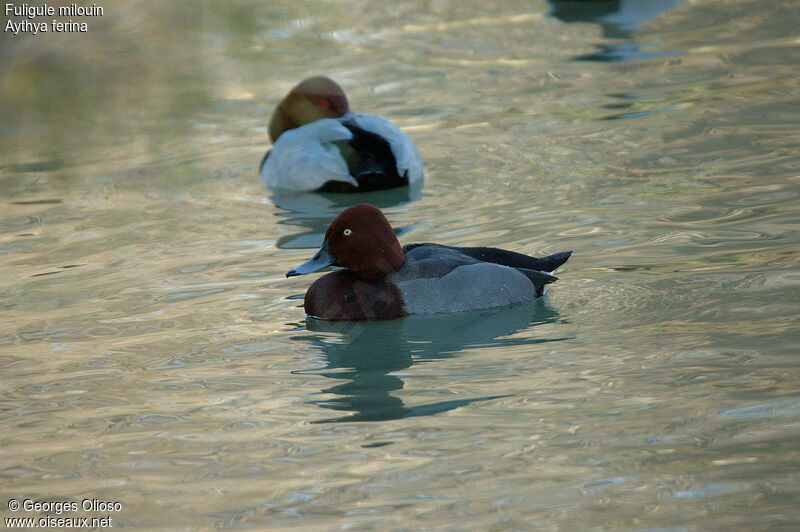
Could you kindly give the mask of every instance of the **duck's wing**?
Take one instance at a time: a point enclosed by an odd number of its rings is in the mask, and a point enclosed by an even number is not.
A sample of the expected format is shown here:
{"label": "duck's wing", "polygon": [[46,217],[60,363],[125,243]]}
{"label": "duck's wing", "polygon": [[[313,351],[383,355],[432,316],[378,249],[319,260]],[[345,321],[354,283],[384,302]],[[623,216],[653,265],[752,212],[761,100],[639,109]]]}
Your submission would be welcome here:
{"label": "duck's wing", "polygon": [[286,131],[278,138],[268,155],[263,160],[260,172],[264,184],[271,189],[281,189],[301,191],[312,191],[318,189],[330,181],[347,183],[358,187],[358,182],[350,175],[347,165],[335,143],[350,140],[353,134],[338,121],[333,119],[322,119],[297,128]]}
{"label": "duck's wing", "polygon": [[[544,292],[547,285],[559,279],[551,274],[569,259],[571,251],[554,254],[543,258],[537,258],[514,252],[497,248],[483,247],[455,247],[429,243],[409,244],[403,247],[403,252],[406,256],[424,260],[428,256],[439,257],[448,256],[447,265],[461,266],[470,262],[479,263],[491,263],[513,268],[521,273],[531,281],[535,287],[537,296],[541,296]],[[429,262],[422,260],[421,265]]]}
{"label": "duck's wing", "polygon": [[457,250],[466,255],[481,261],[499,264],[519,269],[525,269],[534,271],[551,273],[566,262],[572,254],[572,251],[563,252],[540,258],[533,257],[519,253],[498,248],[484,247],[458,247]]}
{"label": "duck's wing", "polygon": [[410,244],[403,247],[403,252],[405,259],[404,263],[400,270],[391,275],[396,282],[413,279],[427,278],[441,278],[459,267],[481,262],[460,252],[458,248],[428,243]]}
{"label": "duck's wing", "polygon": [[475,261],[452,268],[447,274],[429,277],[393,275],[389,277],[389,282],[398,289],[404,302],[404,310],[410,314],[423,314],[455,312],[503,306],[535,299],[537,295],[536,286],[520,270],[486,262]]}

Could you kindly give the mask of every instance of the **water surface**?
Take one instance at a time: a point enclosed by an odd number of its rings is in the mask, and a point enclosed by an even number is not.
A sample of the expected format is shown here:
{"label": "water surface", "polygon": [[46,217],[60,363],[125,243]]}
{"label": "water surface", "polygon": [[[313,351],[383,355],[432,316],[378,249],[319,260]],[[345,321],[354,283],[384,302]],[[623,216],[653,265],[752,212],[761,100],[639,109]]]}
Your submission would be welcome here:
{"label": "water surface", "polygon": [[[110,4],[86,34],[2,37],[0,83],[0,365],[2,369],[1,496],[6,499],[120,501],[114,526],[267,529],[437,529],[790,530],[800,523],[799,253],[800,96],[797,4],[783,1],[683,2],[598,2],[596,12],[553,2],[233,2],[195,6],[171,2]],[[367,200],[382,207],[403,241],[498,246],[536,255],[574,249],[546,300],[504,309],[375,323],[334,324],[304,319],[301,297],[313,277],[284,278],[284,272],[311,256],[331,218],[351,201]],[[266,124],[274,104],[299,80],[317,72],[332,75],[343,85],[355,110],[381,113],[401,125],[418,144],[426,163],[426,187],[358,197],[274,195],[260,186],[256,167],[268,144]]]}

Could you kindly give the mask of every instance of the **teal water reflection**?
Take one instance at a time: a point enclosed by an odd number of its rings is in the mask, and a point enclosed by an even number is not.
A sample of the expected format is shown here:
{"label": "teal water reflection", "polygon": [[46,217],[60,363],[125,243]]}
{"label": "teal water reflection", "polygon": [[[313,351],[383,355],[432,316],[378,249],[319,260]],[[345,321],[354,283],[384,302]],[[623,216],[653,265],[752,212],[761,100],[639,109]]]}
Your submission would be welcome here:
{"label": "teal water reflection", "polygon": [[484,348],[507,346],[530,346],[542,343],[563,341],[567,338],[508,338],[517,332],[540,324],[557,322],[560,316],[545,297],[532,302],[507,308],[459,313],[451,315],[425,315],[409,316],[401,319],[373,322],[331,322],[309,318],[306,325],[309,331],[337,333],[335,337],[310,335],[295,337],[297,341],[306,342],[321,351],[327,365],[320,370],[305,370],[301,372],[349,381],[322,390],[321,394],[334,394],[334,398],[310,402],[324,408],[354,413],[346,416],[314,422],[381,421],[408,417],[433,415],[465,406],[477,401],[487,401],[505,396],[501,395],[453,399],[406,407],[403,400],[391,394],[403,388],[402,371],[416,365],[456,356],[464,349],[477,347]]}
{"label": "teal water reflection", "polygon": [[574,57],[578,61],[620,62],[663,58],[683,54],[685,50],[652,50],[658,44],[654,42],[644,43],[636,42],[635,32],[645,23],[656,18],[684,2],[683,0],[549,0],[551,7],[550,15],[567,23],[588,22],[599,24],[603,31],[603,38],[629,41],[597,45],[599,52]]}

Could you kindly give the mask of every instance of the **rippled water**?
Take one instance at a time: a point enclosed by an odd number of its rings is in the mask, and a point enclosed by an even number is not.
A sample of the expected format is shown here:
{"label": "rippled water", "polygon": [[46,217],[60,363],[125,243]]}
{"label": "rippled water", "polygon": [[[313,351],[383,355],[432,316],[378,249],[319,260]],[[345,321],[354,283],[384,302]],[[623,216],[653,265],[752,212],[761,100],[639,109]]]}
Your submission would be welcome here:
{"label": "rippled water", "polygon": [[[799,195],[800,86],[797,2],[778,1],[537,2],[270,2],[110,4],[85,34],[2,37],[0,81],[0,316],[2,517],[44,515],[7,510],[7,499],[119,501],[113,526],[184,528],[437,529],[789,530],[800,526]],[[532,254],[575,250],[548,299],[505,309],[376,323],[333,324],[304,319],[301,305],[310,277],[286,279],[283,273],[311,255],[330,219],[346,205],[362,199],[383,207],[402,240],[497,246]],[[332,75],[344,86],[354,109],[389,116],[415,139],[426,162],[426,187],[361,196],[274,196],[260,186],[256,166],[267,146],[266,122],[274,105],[296,81],[318,72]]]}

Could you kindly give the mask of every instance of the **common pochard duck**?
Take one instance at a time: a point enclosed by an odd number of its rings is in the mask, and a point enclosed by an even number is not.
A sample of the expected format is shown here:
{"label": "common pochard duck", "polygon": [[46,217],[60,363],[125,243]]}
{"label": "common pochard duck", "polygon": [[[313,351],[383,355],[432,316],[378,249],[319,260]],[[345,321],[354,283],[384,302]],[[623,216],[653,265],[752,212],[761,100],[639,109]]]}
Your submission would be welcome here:
{"label": "common pochard duck", "polygon": [[286,95],[276,108],[269,123],[269,133],[273,146],[262,159],[260,173],[263,182],[269,189],[326,192],[356,192],[387,189],[419,183],[423,180],[423,164],[417,148],[399,128],[382,117],[366,114],[355,114],[350,111],[347,99],[341,87],[331,79],[322,75],[303,80]]}
{"label": "common pochard duck", "polygon": [[487,247],[457,247],[428,243],[401,246],[389,222],[379,209],[369,204],[358,204],[343,211],[328,227],[322,246],[311,259],[286,273],[287,277],[312,273],[329,266],[344,268],[325,275],[312,283],[305,296],[304,309],[310,317],[331,320],[367,320],[397,318],[410,314],[425,314],[454,312],[503,306],[535,299],[543,295],[548,284],[558,279],[551,273],[568,260],[572,251],[536,258],[510,251]]}

